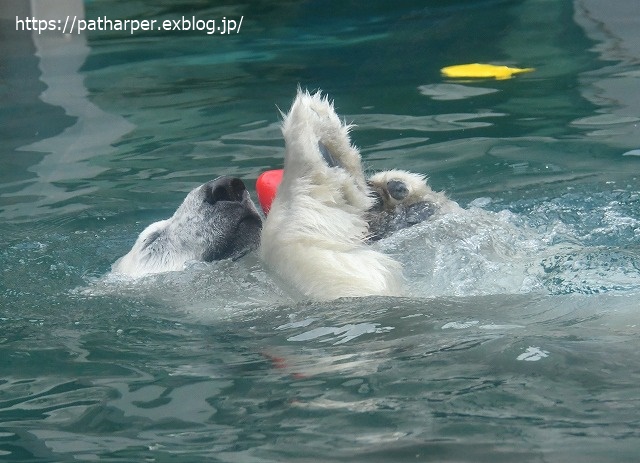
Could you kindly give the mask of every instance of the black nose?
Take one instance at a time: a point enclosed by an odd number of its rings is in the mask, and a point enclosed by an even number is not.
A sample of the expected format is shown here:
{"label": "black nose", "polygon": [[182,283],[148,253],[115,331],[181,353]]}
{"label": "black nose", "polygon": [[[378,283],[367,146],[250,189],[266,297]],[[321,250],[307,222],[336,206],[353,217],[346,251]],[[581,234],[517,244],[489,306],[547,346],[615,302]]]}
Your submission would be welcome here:
{"label": "black nose", "polygon": [[205,201],[212,205],[220,201],[241,202],[246,188],[243,182],[239,178],[221,177],[213,181],[209,182],[205,186]]}
{"label": "black nose", "polygon": [[408,195],[409,191],[406,185],[402,182],[398,180],[390,180],[387,184],[388,191],[390,196],[396,200],[401,201],[405,199]]}

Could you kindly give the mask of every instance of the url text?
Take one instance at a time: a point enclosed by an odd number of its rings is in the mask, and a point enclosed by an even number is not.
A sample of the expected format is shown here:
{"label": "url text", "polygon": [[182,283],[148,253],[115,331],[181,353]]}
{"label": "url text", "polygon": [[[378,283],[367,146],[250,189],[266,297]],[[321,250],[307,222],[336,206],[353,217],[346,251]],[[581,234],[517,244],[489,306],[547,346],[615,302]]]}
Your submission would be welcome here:
{"label": "url text", "polygon": [[204,32],[209,35],[215,34],[226,35],[234,33],[239,34],[244,16],[236,20],[224,17],[220,19],[198,19],[194,16],[190,17],[182,17],[176,20],[163,20],[109,19],[105,16],[94,19],[85,19],[74,16],[66,16],[66,18],[45,20],[32,17],[21,18],[16,15],[16,31],[34,31],[40,34],[47,31],[58,32],[65,34],[80,34],[86,31],[122,31],[134,34],[143,31],[191,31]]}

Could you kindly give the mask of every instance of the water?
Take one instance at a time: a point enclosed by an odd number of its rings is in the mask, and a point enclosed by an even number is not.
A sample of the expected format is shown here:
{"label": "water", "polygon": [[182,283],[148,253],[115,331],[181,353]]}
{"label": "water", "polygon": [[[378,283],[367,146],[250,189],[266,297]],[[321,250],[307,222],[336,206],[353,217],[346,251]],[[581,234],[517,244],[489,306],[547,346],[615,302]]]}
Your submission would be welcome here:
{"label": "water", "polygon": [[[15,32],[13,20],[20,7],[7,7],[2,20],[0,202],[0,458],[4,461],[188,461],[255,462],[306,461],[605,462],[636,461],[640,452],[640,358],[638,353],[640,269],[638,43],[638,5],[632,0],[603,5],[594,0],[452,1],[423,4],[370,2],[365,9],[340,2],[214,5],[197,2],[121,2],[94,0],[85,4],[85,18],[244,18],[241,33],[226,36],[192,32],[119,33],[99,30],[80,37]],[[298,86],[328,91],[340,114],[358,126],[353,133],[369,171],[400,167],[427,174],[434,189],[445,189],[466,211],[417,226],[375,244],[403,261],[409,294],[404,298],[370,298],[319,303],[294,300],[253,255],[239,261],[191,265],[186,271],[153,276],[135,283],[106,276],[112,262],[127,251],[146,224],[169,216],[190,189],[221,174],[241,176],[251,186],[261,171],[282,166],[278,107],[286,111]],[[505,81],[447,82],[438,75],[442,66],[478,61],[537,68],[535,72]],[[75,13],[79,2],[56,2]]]}

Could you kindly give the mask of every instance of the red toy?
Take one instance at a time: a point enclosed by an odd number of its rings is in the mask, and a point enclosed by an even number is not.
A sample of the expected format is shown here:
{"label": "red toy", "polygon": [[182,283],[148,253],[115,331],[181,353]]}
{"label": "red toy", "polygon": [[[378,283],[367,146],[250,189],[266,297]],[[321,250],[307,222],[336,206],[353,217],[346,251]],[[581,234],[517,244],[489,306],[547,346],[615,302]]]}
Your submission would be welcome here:
{"label": "red toy", "polygon": [[268,214],[273,200],[277,192],[278,187],[281,182],[283,175],[283,169],[264,171],[257,179],[256,184],[256,189],[259,202],[265,214]]}

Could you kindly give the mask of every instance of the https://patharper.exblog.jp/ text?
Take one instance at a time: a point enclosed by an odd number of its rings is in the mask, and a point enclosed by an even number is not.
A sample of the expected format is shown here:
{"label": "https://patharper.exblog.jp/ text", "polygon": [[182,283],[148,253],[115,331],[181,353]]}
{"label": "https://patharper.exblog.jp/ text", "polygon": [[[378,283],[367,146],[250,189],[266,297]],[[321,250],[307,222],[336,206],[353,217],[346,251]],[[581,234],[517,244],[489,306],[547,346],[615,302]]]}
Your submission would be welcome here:
{"label": "https://patharper.exblog.jp/ text", "polygon": [[57,32],[63,34],[79,34],[89,31],[114,31],[132,34],[157,31],[201,32],[210,35],[240,34],[244,15],[237,18],[200,19],[195,16],[183,16],[177,19],[113,19],[103,16],[93,19],[87,19],[76,16],[66,16],[56,19],[40,19],[36,17],[15,17],[16,31],[30,31],[39,33],[50,32]]}

